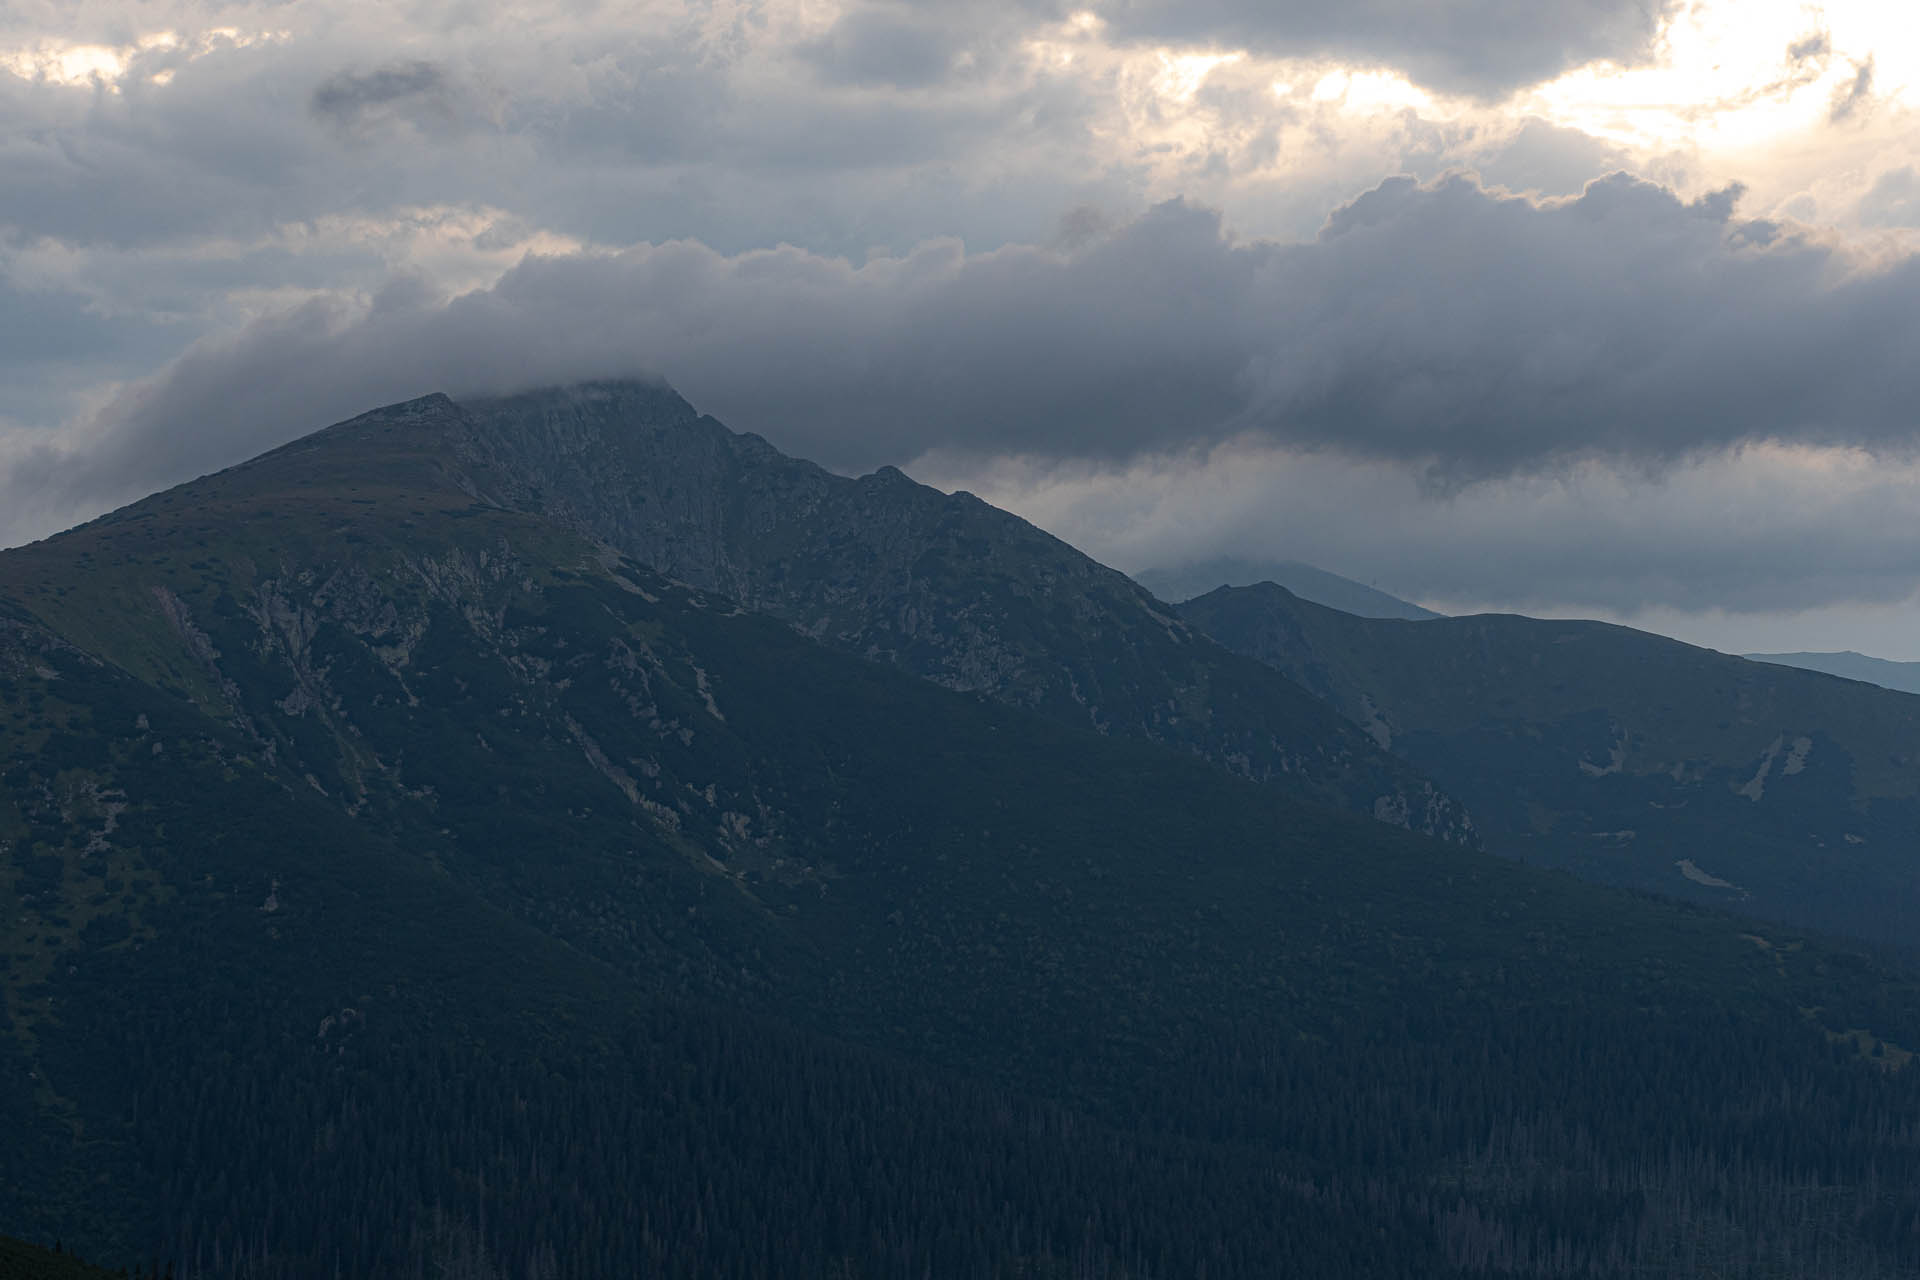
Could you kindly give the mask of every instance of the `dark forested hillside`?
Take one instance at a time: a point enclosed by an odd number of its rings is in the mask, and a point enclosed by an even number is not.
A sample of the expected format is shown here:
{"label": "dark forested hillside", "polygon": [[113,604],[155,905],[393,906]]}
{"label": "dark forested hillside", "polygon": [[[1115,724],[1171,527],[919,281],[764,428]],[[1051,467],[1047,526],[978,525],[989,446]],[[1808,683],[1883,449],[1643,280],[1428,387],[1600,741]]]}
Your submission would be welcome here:
{"label": "dark forested hillside", "polygon": [[1591,877],[1906,946],[1920,916],[1920,697],[1788,667],[1754,662],[1617,626],[1497,615],[1409,623],[1359,618],[1312,604],[1272,584],[1216,591],[1180,607],[1185,617],[1232,649],[1273,664],[1469,803],[1490,849]]}
{"label": "dark forested hillside", "polygon": [[[63,1249],[57,1241],[52,1248],[0,1236],[0,1280],[108,1280],[117,1275],[126,1275],[93,1266]],[[151,1274],[143,1269],[142,1275]]]}
{"label": "dark forested hillside", "polygon": [[1583,883],[1323,806],[1316,781],[1251,781],[1200,756],[915,678],[648,567],[547,514],[476,496],[432,400],[366,419],[0,559],[0,947],[6,958],[0,1065],[0,1230],[69,1242],[115,1265],[160,1256],[199,1276],[775,1275],[1907,1276],[1920,1265],[1920,990],[1909,971],[1856,947]]}

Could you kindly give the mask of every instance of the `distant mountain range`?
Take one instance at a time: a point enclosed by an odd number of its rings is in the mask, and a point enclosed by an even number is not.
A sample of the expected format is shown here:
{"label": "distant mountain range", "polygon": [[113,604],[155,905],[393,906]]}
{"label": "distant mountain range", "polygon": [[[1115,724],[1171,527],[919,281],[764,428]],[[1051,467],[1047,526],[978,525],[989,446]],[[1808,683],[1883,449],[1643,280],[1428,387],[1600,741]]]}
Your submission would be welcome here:
{"label": "distant mountain range", "polygon": [[[841,480],[696,414],[665,389],[623,382],[463,403],[435,395],[373,412],[0,558],[0,1230],[117,1265],[160,1256],[199,1277],[757,1275],[1524,1277],[1672,1274],[1910,1276],[1920,1267],[1920,1149],[1913,1141],[1920,982],[1877,949],[1591,884],[1476,849],[1463,807],[1394,752],[1435,762],[1493,801],[1489,844],[1534,811],[1555,838],[1571,829],[1560,774],[1702,805],[1685,854],[1701,875],[1764,879],[1731,812],[1864,834],[1836,852],[1882,866],[1911,826],[1880,729],[1890,693],[1734,660],[1746,684],[1643,636],[1621,656],[1574,625],[1306,617],[1324,679],[1302,690],[1219,615],[1189,619],[1012,516],[890,473]],[[1553,687],[1583,669],[1621,705],[1673,712],[1616,726]],[[1745,778],[1730,767],[1774,720],[1782,739]],[[1770,680],[1831,695],[1820,707],[1757,698]],[[1648,758],[1680,760],[1674,791],[1642,776]],[[1372,718],[1337,699],[1349,687],[1375,700]]]}
{"label": "distant mountain range", "polygon": [[1363,619],[1311,603],[1276,585],[1221,589],[1180,606],[1183,617],[1232,649],[1262,659],[1318,695],[1470,805],[1489,848],[1533,863],[1569,868],[1587,877],[1731,906],[1746,911],[1910,944],[1920,908],[1920,698],[1795,668],[1758,663],[1609,624],[1488,615],[1419,623]]}
{"label": "distant mountain range", "polygon": [[1164,600],[1179,604],[1224,586],[1242,587],[1271,581],[1304,599],[1362,617],[1428,620],[1442,615],[1345,577],[1300,562],[1219,558],[1171,568],[1148,569],[1133,574],[1133,579]]}
{"label": "distant mountain range", "polygon": [[1796,667],[1874,684],[1892,690],[1920,695],[1920,662],[1890,661],[1850,651],[1833,653],[1802,652],[1790,653],[1755,653],[1745,655],[1749,660]]}

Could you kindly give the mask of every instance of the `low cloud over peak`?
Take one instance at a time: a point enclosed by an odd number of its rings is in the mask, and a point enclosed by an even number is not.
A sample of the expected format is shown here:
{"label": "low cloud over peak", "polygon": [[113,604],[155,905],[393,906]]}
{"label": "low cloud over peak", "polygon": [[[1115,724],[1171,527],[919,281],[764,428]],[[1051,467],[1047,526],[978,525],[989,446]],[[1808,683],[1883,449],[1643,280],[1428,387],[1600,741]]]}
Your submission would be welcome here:
{"label": "low cloud over peak", "polygon": [[429,291],[395,290],[364,311],[320,300],[194,350],[157,379],[123,396],[92,429],[104,449],[80,467],[74,501],[83,505],[234,460],[255,446],[246,423],[284,432],[439,386],[458,392],[648,370],[666,377],[703,408],[792,450],[850,470],[942,452],[1117,461],[1242,438],[1411,466],[1444,486],[1597,458],[1649,467],[1750,443],[1842,444],[1904,455],[1912,450],[1920,380],[1906,356],[1920,339],[1920,283],[1911,257],[1864,268],[1834,242],[1739,219],[1733,190],[1691,201],[1626,173],[1595,181],[1577,198],[1536,201],[1454,174],[1430,183],[1391,178],[1334,213],[1314,242],[1236,240],[1215,210],[1176,200],[1066,246],[1010,246],[976,255],[949,241],[859,265],[789,247],[726,256],[692,240],[528,259],[491,287],[447,301]]}

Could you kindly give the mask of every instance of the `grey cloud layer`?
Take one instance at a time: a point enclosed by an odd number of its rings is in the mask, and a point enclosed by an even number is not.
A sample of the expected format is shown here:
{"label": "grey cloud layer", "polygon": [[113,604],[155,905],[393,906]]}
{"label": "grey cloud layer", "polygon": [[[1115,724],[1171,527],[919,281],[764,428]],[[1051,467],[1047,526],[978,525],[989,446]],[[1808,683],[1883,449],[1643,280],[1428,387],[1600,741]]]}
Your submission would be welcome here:
{"label": "grey cloud layer", "polygon": [[458,124],[462,110],[444,69],[430,61],[416,60],[363,72],[342,71],[329,76],[316,87],[309,100],[312,115],[344,131],[352,132],[384,117],[402,118],[427,123],[429,127],[448,128]]}
{"label": "grey cloud layer", "polygon": [[1444,91],[1493,98],[1552,78],[1572,67],[1603,58],[1624,65],[1648,59],[1662,23],[1678,6],[1678,0],[1346,0],[1094,0],[1090,3],[1044,0],[995,5],[961,0],[865,0],[841,19],[825,49],[830,69],[850,79],[908,85],[937,81],[963,53],[992,44],[978,33],[1004,31],[1010,13],[1028,20],[1058,21],[1081,9],[1103,18],[1109,34],[1124,41],[1238,50],[1283,57],[1327,57],[1400,70],[1416,82]]}
{"label": "grey cloud layer", "polygon": [[[393,42],[369,22],[369,29],[214,51],[187,61],[163,52],[140,53],[115,92],[23,80],[0,70],[0,229],[82,245],[161,245],[209,235],[242,235],[285,222],[409,203],[480,202],[514,210],[555,231],[621,241],[697,232],[709,241],[736,246],[794,240],[821,245],[868,209],[882,221],[918,169],[950,196],[967,183],[938,178],[991,152],[971,179],[1004,176],[1012,139],[1037,175],[1062,159],[1048,149],[1079,144],[1084,91],[1066,78],[1037,74],[969,82],[964,91],[887,101],[822,89],[792,48],[715,49],[698,34],[671,27],[487,30],[469,40]],[[903,231],[891,226],[875,238],[891,244]],[[1082,158],[1074,167],[1082,178],[1098,166]],[[866,180],[883,173],[895,191]]]}
{"label": "grey cloud layer", "polygon": [[[16,9],[0,8],[0,56],[41,39],[89,38],[122,44],[165,24],[179,27],[182,42],[135,51],[115,86],[0,75],[0,332],[44,333],[50,316],[74,336],[61,360],[12,365],[0,421],[52,428],[107,383],[148,375],[198,337],[306,290],[346,294],[378,288],[398,260],[440,272],[447,288],[472,287],[457,263],[487,245],[403,240],[415,217],[472,215],[531,236],[626,244],[690,236],[728,252],[785,241],[856,256],[873,244],[905,248],[933,234],[966,234],[976,245],[1042,237],[1064,209],[1086,201],[1137,210],[1135,183],[1084,149],[1085,89],[1067,77],[1013,71],[912,100],[822,86],[790,45],[710,28],[696,4],[681,15],[585,3],[507,10],[426,4],[407,8],[232,5],[175,0],[128,5],[89,1],[78,6],[38,5],[42,34]],[[291,39],[213,38],[202,29],[230,21],[251,32],[288,24]],[[113,317],[113,334],[97,336],[66,317]]]}
{"label": "grey cloud layer", "polygon": [[1581,610],[1631,617],[1650,609],[1692,611],[1707,605],[1749,614],[1903,602],[1920,586],[1920,532],[1908,515],[1920,499],[1920,467],[1886,465],[1854,454],[1762,448],[1724,453],[1673,468],[1658,481],[1598,463],[1477,484],[1463,494],[1436,501],[1401,467],[1237,442],[1203,455],[1145,460],[1123,467],[927,459],[920,470],[939,484],[972,488],[1121,568],[1172,567],[1222,556],[1305,559],[1404,596],[1471,608]]}
{"label": "grey cloud layer", "polygon": [[1119,34],[1135,38],[1197,43],[1283,54],[1321,54],[1389,65],[1436,89],[1493,96],[1553,77],[1571,67],[1601,58],[1628,65],[1648,57],[1662,20],[1676,7],[1674,0],[1575,0],[1543,4],[1535,0],[1440,0],[1434,3],[1406,3],[1402,0],[1112,0],[1098,8]]}
{"label": "grey cloud layer", "polygon": [[1246,437],[1410,465],[1449,485],[1601,457],[1650,466],[1755,441],[1858,445],[1902,456],[1912,453],[1920,391],[1920,265],[1910,258],[1868,267],[1828,243],[1732,216],[1733,192],[1688,204],[1662,188],[1621,175],[1595,183],[1578,199],[1537,203],[1454,176],[1429,185],[1392,179],[1338,211],[1314,243],[1237,242],[1215,213],[1175,201],[1075,249],[1016,246],[971,256],[950,241],[858,266],[791,248],[727,256],[692,241],[525,261],[492,288],[448,301],[398,286],[363,315],[320,301],[188,354],[158,381],[126,394],[97,425],[98,446],[63,472],[77,501],[129,496],[142,480],[176,479],[374,404],[435,390],[471,391],[645,371],[666,377],[706,410],[798,452],[850,470],[938,451],[1117,460]]}
{"label": "grey cloud layer", "polygon": [[[391,261],[377,224],[433,208],[480,210],[519,227],[611,245],[689,237],[727,253],[780,242],[858,259],[876,245],[899,253],[932,236],[962,236],[973,247],[1046,240],[1064,210],[1092,206],[1121,221],[1146,206],[1149,191],[1195,190],[1216,203],[1235,198],[1233,172],[1273,162],[1278,134],[1230,159],[1196,154],[1181,174],[1153,173],[1156,156],[1113,142],[1112,82],[1055,67],[1024,46],[1027,35],[1064,12],[1057,3],[850,4],[840,22],[810,42],[772,36],[751,5],[736,32],[702,27],[697,4],[675,19],[570,3],[525,19],[454,4],[334,11],[177,0],[134,7],[91,0],[78,6],[41,3],[0,16],[0,45],[12,27],[124,43],[159,24],[178,26],[184,41],[135,52],[115,89],[0,76],[0,269],[7,308],[30,289],[57,312],[111,313],[138,331],[75,357],[104,380],[133,377],[277,291],[375,289]],[[1558,192],[1601,170],[1609,155],[1576,137],[1527,132],[1506,156],[1490,153],[1487,138],[1431,136],[1410,124],[1410,134],[1330,167],[1260,177],[1238,191],[1262,226],[1304,235],[1329,205],[1386,170],[1428,173],[1482,159],[1495,179]],[[65,375],[17,382],[3,416],[47,426],[69,412],[76,387]],[[67,278],[15,278],[10,252],[45,242],[58,246]],[[288,23],[294,36],[247,43],[206,34],[230,20],[251,31]],[[360,244],[302,231],[330,220],[368,223]],[[1264,90],[1225,115],[1278,110]],[[0,327],[34,327],[36,307],[23,307]]]}
{"label": "grey cloud layer", "polygon": [[1920,334],[1920,264],[1910,257],[1867,270],[1828,241],[1732,216],[1733,191],[1685,204],[1661,187],[1619,175],[1593,183],[1579,199],[1542,205],[1490,193],[1459,177],[1428,186],[1391,180],[1335,214],[1318,245],[1284,252],[1271,301],[1292,300],[1268,351],[1253,353],[1248,366],[1250,419],[1294,439],[1387,456],[1430,457],[1440,471],[1466,478],[1582,454],[1659,460],[1756,439],[1857,443],[1902,450],[1912,447],[1919,376],[1900,355]]}

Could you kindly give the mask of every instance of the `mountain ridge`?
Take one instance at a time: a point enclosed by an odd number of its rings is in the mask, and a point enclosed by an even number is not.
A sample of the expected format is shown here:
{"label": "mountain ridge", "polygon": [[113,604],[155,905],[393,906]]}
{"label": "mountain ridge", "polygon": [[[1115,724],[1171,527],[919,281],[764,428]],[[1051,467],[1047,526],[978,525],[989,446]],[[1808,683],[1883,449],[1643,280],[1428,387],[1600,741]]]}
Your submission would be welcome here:
{"label": "mountain ridge", "polygon": [[1473,842],[1472,819],[1457,803],[1287,683],[1200,637],[1138,585],[1030,524],[965,493],[949,495],[912,481],[893,467],[851,480],[782,454],[761,437],[734,433],[662,385],[605,382],[469,401],[410,401],[447,418],[446,435],[465,469],[452,479],[475,498],[545,515],[664,574],[770,614],[835,647],[891,663],[947,687],[1013,702],[1066,722],[1176,745],[1257,780],[1298,777],[1352,808],[1446,839]]}
{"label": "mountain ridge", "polygon": [[1354,618],[1269,585],[1218,590],[1181,606],[1183,615],[1230,647],[1269,662],[1473,803],[1490,848],[1594,877],[1905,944],[1920,890],[1909,844],[1920,814],[1920,698],[1822,674],[1753,662],[1612,624],[1487,615],[1415,623]]}
{"label": "mountain ridge", "polygon": [[1134,572],[1133,578],[1162,599],[1179,605],[1222,586],[1243,587],[1270,581],[1307,600],[1362,617],[1425,620],[1444,616],[1438,613],[1362,583],[1303,562],[1288,560],[1272,561],[1225,557],[1173,567],[1161,567]]}
{"label": "mountain ridge", "polygon": [[1890,690],[1920,695],[1920,662],[1903,662],[1883,659],[1848,650],[1836,652],[1749,653],[1742,656],[1752,661],[1795,667],[1877,685]]}

